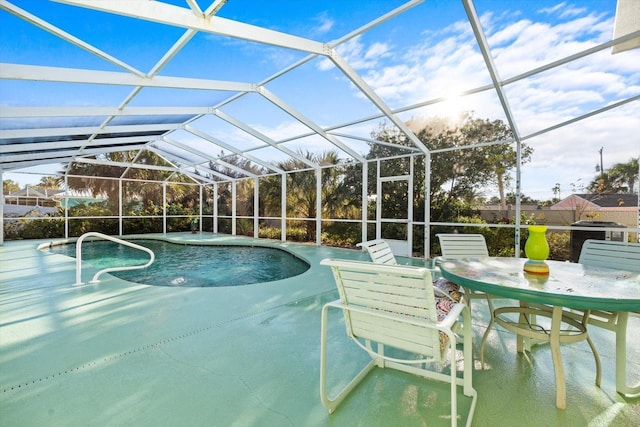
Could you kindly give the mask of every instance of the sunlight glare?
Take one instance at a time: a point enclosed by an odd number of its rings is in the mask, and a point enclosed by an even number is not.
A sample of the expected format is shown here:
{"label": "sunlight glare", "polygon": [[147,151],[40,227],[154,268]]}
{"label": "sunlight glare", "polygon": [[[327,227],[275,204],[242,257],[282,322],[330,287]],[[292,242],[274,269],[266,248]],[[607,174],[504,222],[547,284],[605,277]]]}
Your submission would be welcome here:
{"label": "sunlight glare", "polygon": [[455,94],[448,97],[442,102],[437,105],[437,115],[455,122],[460,120],[462,114],[469,110],[469,108],[466,108],[465,103],[462,96]]}

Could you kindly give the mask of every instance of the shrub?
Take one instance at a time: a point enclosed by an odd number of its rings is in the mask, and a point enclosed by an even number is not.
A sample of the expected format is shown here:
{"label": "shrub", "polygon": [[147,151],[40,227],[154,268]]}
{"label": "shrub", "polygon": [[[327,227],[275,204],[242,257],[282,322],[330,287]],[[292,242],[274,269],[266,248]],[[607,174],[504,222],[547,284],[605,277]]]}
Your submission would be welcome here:
{"label": "shrub", "polygon": [[260,227],[259,232],[259,237],[261,238],[265,238],[277,240],[280,240],[281,236],[281,229],[276,227],[269,227],[263,226],[265,227]]}
{"label": "shrub", "polygon": [[324,227],[324,231],[322,234],[322,243],[330,246],[351,248],[352,247],[361,240],[361,231],[360,224],[355,223],[337,222],[332,222]]}
{"label": "shrub", "polygon": [[565,231],[553,232],[553,231],[547,233],[546,237],[550,248],[550,252],[549,259],[553,260],[557,260],[564,261],[570,258],[570,231]]}

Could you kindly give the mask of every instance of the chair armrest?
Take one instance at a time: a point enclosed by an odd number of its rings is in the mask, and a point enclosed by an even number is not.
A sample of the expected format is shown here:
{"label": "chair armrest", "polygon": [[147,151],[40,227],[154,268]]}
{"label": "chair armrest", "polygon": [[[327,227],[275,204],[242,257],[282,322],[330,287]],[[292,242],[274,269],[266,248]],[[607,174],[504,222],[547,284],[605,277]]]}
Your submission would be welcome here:
{"label": "chair armrest", "polygon": [[456,322],[457,322],[459,318],[462,314],[463,310],[468,307],[463,303],[456,303],[445,317],[445,318],[437,323],[443,326],[448,329],[451,329]]}
{"label": "chair armrest", "polygon": [[329,307],[337,308],[343,310],[364,313],[378,317],[418,326],[426,327],[432,329],[441,330],[445,331],[446,330],[451,329],[452,325],[456,323],[462,312],[466,307],[466,305],[462,303],[456,303],[442,321],[434,322],[424,319],[411,318],[394,314],[389,314],[379,310],[377,310],[345,304],[340,300],[335,300],[324,304],[325,309]]}

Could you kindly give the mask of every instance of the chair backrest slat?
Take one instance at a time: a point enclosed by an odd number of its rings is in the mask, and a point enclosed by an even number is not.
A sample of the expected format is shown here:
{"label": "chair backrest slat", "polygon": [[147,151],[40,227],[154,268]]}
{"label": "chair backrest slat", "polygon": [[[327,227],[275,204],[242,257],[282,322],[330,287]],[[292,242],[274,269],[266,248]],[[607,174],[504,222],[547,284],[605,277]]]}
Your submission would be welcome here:
{"label": "chair backrest slat", "polygon": [[585,265],[614,268],[631,271],[640,271],[640,244],[636,243],[601,240],[587,239],[583,244],[578,262]]}
{"label": "chair backrest slat", "polygon": [[488,257],[489,255],[485,239],[483,235],[479,234],[449,234],[441,233],[436,235],[438,237],[440,244],[442,257],[445,258],[454,259],[464,257]]}
{"label": "chair backrest slat", "polygon": [[408,266],[378,264],[371,262],[331,259],[325,259],[321,263],[332,268],[337,287],[343,304],[362,309],[366,312],[345,310],[345,322],[349,336],[373,341],[415,353],[436,358],[442,357],[438,329],[427,328],[393,320],[398,319],[437,322],[437,314],[430,269]]}

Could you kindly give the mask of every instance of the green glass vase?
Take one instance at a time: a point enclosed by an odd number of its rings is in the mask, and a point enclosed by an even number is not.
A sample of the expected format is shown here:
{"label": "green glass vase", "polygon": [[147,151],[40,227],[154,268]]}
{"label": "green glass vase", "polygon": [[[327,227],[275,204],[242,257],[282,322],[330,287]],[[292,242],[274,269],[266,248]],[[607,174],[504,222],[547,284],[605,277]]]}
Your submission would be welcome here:
{"label": "green glass vase", "polygon": [[524,269],[525,273],[540,275],[549,275],[549,267],[545,261],[549,255],[549,246],[545,234],[548,226],[533,225],[528,227],[529,234],[525,246],[525,253],[528,259],[524,265]]}
{"label": "green glass vase", "polygon": [[528,259],[536,261],[543,261],[547,259],[549,255],[549,246],[545,234],[548,226],[537,225],[533,225],[528,227],[529,234],[525,246],[525,253]]}

